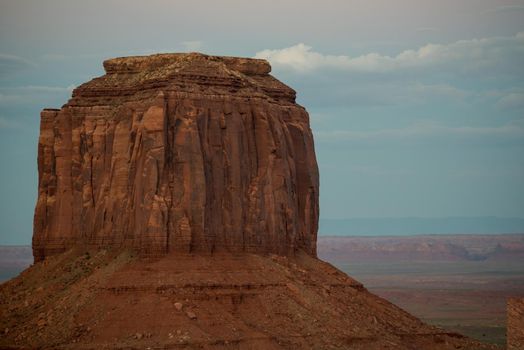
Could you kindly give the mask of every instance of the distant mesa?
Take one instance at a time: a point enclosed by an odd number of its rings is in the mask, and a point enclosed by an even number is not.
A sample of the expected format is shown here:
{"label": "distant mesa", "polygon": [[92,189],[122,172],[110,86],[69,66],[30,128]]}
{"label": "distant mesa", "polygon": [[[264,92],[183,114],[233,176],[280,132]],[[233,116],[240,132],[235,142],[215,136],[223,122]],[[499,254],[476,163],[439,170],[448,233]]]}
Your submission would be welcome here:
{"label": "distant mesa", "polygon": [[223,251],[292,254],[299,249],[315,256],[318,221],[318,201],[319,179],[308,115],[304,108],[295,103],[295,91],[269,75],[271,68],[266,60],[190,54],[159,54],[150,56],[115,58],[104,62],[106,74],[76,88],[71,99],[60,109],[44,109],[41,114],[41,127],[38,150],[39,188],[34,220],[33,250],[36,262],[77,245],[93,247],[132,247],[147,256],[173,252],[210,252]]}

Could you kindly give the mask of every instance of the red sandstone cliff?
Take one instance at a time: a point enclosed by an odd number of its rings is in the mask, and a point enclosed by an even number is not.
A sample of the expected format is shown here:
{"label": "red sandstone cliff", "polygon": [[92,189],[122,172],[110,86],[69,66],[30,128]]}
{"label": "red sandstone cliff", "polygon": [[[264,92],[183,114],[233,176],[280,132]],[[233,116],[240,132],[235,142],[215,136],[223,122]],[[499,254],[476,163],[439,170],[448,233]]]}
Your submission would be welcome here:
{"label": "red sandstone cliff", "polygon": [[41,114],[41,131],[38,149],[39,190],[34,219],[33,253],[36,261],[81,244],[93,247],[132,247],[147,255],[172,251],[191,252],[238,251],[289,254],[299,249],[316,256],[316,237],[318,222],[318,173],[308,115],[304,108],[295,103],[295,91],[270,76],[270,65],[263,60],[210,56],[194,54],[168,54],[110,59],[104,62],[106,74],[76,88],[71,99],[60,109],[44,109]]}

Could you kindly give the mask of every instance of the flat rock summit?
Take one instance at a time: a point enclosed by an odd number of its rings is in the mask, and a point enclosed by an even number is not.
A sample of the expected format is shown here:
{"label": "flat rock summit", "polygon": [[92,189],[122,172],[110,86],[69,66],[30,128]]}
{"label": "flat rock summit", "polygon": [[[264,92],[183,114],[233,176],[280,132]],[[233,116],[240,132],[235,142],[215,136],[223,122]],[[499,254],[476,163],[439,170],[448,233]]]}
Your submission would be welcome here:
{"label": "flat rock summit", "polygon": [[15,278],[0,285],[0,349],[439,349],[494,349],[498,348],[431,326],[366,290],[362,284],[317,258],[316,248],[319,208],[319,175],[307,110],[295,103],[295,91],[269,75],[271,67],[265,60],[213,56],[193,53],[116,58],[104,61],[105,74],[74,89],[72,97],[61,109],[42,110],[38,155],[39,184],[34,220],[33,251],[35,263]]}

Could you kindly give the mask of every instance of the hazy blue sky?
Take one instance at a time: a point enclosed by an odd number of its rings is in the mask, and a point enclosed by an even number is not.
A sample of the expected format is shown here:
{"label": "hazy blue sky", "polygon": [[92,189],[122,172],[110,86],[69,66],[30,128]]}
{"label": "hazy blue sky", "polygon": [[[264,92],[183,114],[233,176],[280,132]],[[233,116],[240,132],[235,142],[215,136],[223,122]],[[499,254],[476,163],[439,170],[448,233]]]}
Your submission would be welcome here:
{"label": "hazy blue sky", "polygon": [[274,1],[190,1],[156,0],[144,1],[0,0],[0,244],[29,243],[32,233],[32,218],[37,186],[36,152],[40,110],[45,107],[59,107],[66,102],[74,86],[103,73],[102,60],[110,57],[158,52],[199,51],[206,53],[268,58],[273,66],[273,74],[297,90],[299,102],[310,111],[321,174],[321,218],[483,216],[524,217],[524,1],[450,0]]}

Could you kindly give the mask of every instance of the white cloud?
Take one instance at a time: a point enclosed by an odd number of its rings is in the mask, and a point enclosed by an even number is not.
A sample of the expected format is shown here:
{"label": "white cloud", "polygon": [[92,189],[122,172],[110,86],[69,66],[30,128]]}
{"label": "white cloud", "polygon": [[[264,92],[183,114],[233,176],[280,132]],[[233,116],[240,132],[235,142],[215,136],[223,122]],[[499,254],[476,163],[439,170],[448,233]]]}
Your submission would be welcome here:
{"label": "white cloud", "polygon": [[12,90],[24,91],[33,92],[51,92],[49,93],[56,92],[71,92],[75,87],[75,85],[71,84],[70,86],[64,87],[49,86],[31,85],[25,86],[12,88]]}
{"label": "white cloud", "polygon": [[410,93],[410,95],[417,99],[421,98],[423,96],[439,96],[453,98],[458,99],[462,99],[472,95],[472,93],[468,91],[446,84],[430,84],[414,83],[413,85],[409,85],[405,86],[406,91]]}
{"label": "white cloud", "polygon": [[53,53],[54,54],[46,54],[42,55],[42,59],[48,61],[64,61],[70,58],[70,56],[65,55],[61,54],[57,54]]}
{"label": "white cloud", "polygon": [[521,11],[524,11],[524,5],[507,5],[503,6],[498,6],[496,7],[483,12],[483,14],[500,13],[513,13]]}
{"label": "white cloud", "polygon": [[0,129],[18,129],[23,127],[21,123],[15,121],[2,117],[0,117]]}
{"label": "white cloud", "polygon": [[[349,164],[348,167],[350,173],[355,173],[364,175],[369,176],[389,176],[393,175],[400,176],[405,176],[413,172],[404,168],[389,168],[382,165],[375,164],[371,165],[365,164]],[[340,167],[337,168],[340,169]]]}
{"label": "white cloud", "polygon": [[188,51],[192,52],[197,51],[201,49],[203,45],[203,43],[204,42],[195,40],[196,41],[187,41],[181,42],[182,46],[184,47],[184,51]]}
{"label": "white cloud", "polygon": [[[298,88],[300,101],[310,107],[342,107],[351,108],[387,106],[420,106],[416,108],[434,108],[442,105],[455,106],[471,103],[487,103],[488,99],[483,94],[440,82],[407,81],[402,78],[396,79],[383,79],[375,80],[355,79],[342,75],[340,81],[333,81],[336,79],[323,79],[316,76],[310,76],[306,79],[299,79],[299,83],[303,84],[303,88]],[[502,95],[490,97],[490,100],[498,100]],[[295,83],[291,86],[300,86]]]}
{"label": "white cloud", "polygon": [[406,69],[423,68],[451,63],[457,65],[455,69],[467,71],[478,69],[487,69],[505,64],[508,60],[512,62],[520,60],[520,62],[524,62],[524,32],[510,37],[497,37],[456,41],[449,44],[428,44],[417,49],[404,50],[395,56],[382,55],[374,52],[354,57],[346,55],[334,55],[324,54],[314,51],[311,46],[302,43],[282,49],[267,49],[256,53],[255,57],[269,60],[276,67],[288,68],[301,72],[308,72],[320,69],[332,69],[353,72],[365,72],[382,73]]}
{"label": "white cloud", "polygon": [[420,27],[415,30],[417,32],[436,32],[440,31],[440,29],[436,27]]}
{"label": "white cloud", "polygon": [[24,100],[23,96],[19,95],[11,94],[5,94],[0,92],[0,106],[9,105],[20,103],[24,101]]}
{"label": "white cloud", "polygon": [[15,55],[5,54],[0,53],[0,77],[19,70],[35,66],[32,62],[24,58]]}
{"label": "white cloud", "polygon": [[434,123],[417,123],[404,128],[392,129],[385,129],[370,131],[356,131],[344,130],[322,131],[315,132],[316,139],[321,142],[352,142],[372,145],[375,144],[394,143],[398,145],[403,144],[423,143],[434,144],[453,142],[462,144],[473,143],[491,144],[504,143],[518,143],[524,146],[524,127],[516,123],[509,123],[505,125],[496,127],[472,127],[468,126],[460,127],[452,127],[441,125]]}
{"label": "white cloud", "polygon": [[520,108],[524,108],[524,92],[513,92],[503,96],[498,100],[497,105],[502,108],[507,109]]}
{"label": "white cloud", "polygon": [[0,106],[11,106],[46,101],[50,98],[68,96],[76,86],[72,85],[65,87],[46,86],[30,85],[27,86],[11,87],[0,87]]}

